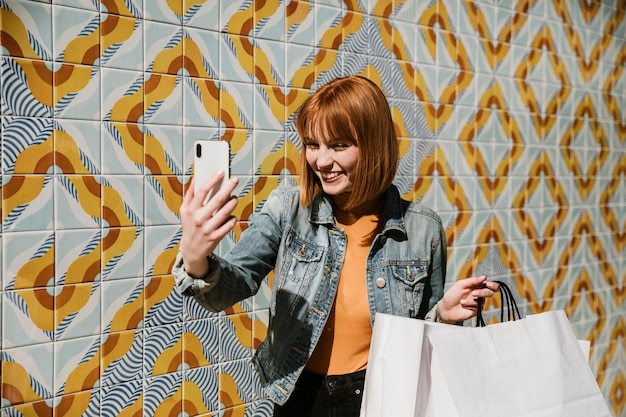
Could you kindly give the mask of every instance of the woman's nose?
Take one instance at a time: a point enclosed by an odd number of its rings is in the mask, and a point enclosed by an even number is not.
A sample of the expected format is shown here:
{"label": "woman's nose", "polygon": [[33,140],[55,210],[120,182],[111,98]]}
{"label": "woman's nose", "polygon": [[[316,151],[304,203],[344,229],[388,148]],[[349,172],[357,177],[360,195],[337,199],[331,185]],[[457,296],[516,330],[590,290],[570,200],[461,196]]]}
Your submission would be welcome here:
{"label": "woman's nose", "polygon": [[324,146],[320,146],[318,152],[317,156],[317,160],[316,162],[319,169],[331,167],[333,165],[333,161],[328,148]]}

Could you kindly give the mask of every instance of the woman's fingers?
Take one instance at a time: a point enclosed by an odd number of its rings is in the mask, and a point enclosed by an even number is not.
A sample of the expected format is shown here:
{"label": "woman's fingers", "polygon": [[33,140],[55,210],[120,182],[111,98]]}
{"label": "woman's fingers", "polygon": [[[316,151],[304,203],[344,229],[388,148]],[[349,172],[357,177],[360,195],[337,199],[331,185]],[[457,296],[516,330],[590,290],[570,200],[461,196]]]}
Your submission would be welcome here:
{"label": "woman's fingers", "polygon": [[232,214],[237,204],[237,198],[231,196],[238,182],[235,177],[230,180],[203,206],[203,201],[211,190],[215,186],[222,180],[224,174],[218,174],[213,176],[197,189],[193,189],[193,179],[186,194],[180,209],[182,227],[183,231],[180,248],[186,263],[193,264],[199,264],[202,259],[211,254],[220,241],[235,225],[236,219]]}
{"label": "woman's fingers", "polygon": [[493,296],[495,292],[499,291],[499,285],[495,282],[487,281],[487,276],[480,276],[476,277],[471,277],[457,281],[444,295],[438,305],[438,309],[441,316],[446,322],[451,322],[468,319],[475,316],[477,312],[480,299]]}
{"label": "woman's fingers", "polygon": [[[198,184],[197,192],[192,186],[188,191],[192,196],[192,205],[195,207],[199,207],[203,206],[212,189],[220,184],[225,174],[223,171],[219,171],[209,177],[203,184]],[[225,189],[221,189],[210,199],[212,200],[220,193]],[[233,189],[234,189],[234,185],[228,193],[229,196]],[[223,188],[229,188],[227,182],[227,186]]]}
{"label": "woman's fingers", "polygon": [[[232,213],[236,207],[238,201],[236,197],[232,197],[216,210],[212,212],[213,207],[207,207],[203,209],[207,218],[203,221],[201,226],[204,230],[205,235],[211,240],[218,240],[231,230],[236,220]],[[228,225],[231,223],[233,224],[229,229]],[[225,225],[227,230],[224,232]]]}
{"label": "woman's fingers", "polygon": [[[222,209],[224,205],[229,203],[232,198],[233,192],[238,182],[238,178],[233,177],[218,191],[207,201],[206,208],[212,215]],[[218,184],[217,181],[214,185],[210,180],[201,187],[202,194],[199,191],[198,199],[202,197],[203,203],[208,194],[214,186]],[[213,186],[210,187],[211,183]]]}
{"label": "woman's fingers", "polygon": [[236,206],[236,201],[232,202],[233,197],[232,194],[238,182],[237,178],[232,178],[216,193],[211,197],[204,206],[204,202],[210,190],[220,182],[221,175],[218,173],[205,182],[196,192],[190,187],[183,201],[181,208],[181,215],[186,217],[192,219],[196,227],[204,229],[208,227],[215,227],[215,222],[208,223],[212,218],[221,213],[220,219],[217,223],[221,225],[226,217],[230,215]]}
{"label": "woman's fingers", "polygon": [[478,308],[479,300],[485,298],[492,297],[495,293],[499,291],[499,284],[495,282],[487,281],[485,276],[483,283],[479,283],[480,287],[474,288],[471,292],[471,297],[466,297],[462,299],[460,303],[463,308],[470,310],[477,310]]}
{"label": "woman's fingers", "polygon": [[478,298],[493,297],[494,293],[499,291],[499,284],[495,282],[486,281],[480,286],[482,287],[477,288],[472,291],[471,295]]}
{"label": "woman's fingers", "polygon": [[237,220],[235,216],[229,216],[224,223],[216,229],[215,229],[214,233],[220,238],[217,240],[220,240],[233,229],[235,225]]}

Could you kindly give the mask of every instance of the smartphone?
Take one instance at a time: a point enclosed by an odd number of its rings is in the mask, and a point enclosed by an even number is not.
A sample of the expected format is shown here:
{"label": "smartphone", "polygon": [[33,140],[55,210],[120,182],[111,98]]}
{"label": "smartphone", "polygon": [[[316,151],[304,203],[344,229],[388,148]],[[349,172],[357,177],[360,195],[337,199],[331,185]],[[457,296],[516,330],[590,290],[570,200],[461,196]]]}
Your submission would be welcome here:
{"label": "smartphone", "polygon": [[209,192],[204,202],[205,205],[211,197],[229,180],[230,174],[230,146],[229,142],[221,140],[197,140],[194,145],[194,189],[196,193],[201,185],[207,181],[213,174],[221,170],[225,174],[222,181]]}

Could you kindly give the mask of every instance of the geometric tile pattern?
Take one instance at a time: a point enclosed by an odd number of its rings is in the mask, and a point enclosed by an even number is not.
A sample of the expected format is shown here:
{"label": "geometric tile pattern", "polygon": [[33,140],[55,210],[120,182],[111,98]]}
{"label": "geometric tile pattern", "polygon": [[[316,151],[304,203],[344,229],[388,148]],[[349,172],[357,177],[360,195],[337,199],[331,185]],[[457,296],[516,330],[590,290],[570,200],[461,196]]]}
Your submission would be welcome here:
{"label": "geometric tile pattern", "polygon": [[[276,1],[0,0],[0,139],[2,203],[0,207],[0,391],[2,415],[218,415],[271,416],[272,409],[248,360],[266,334],[271,274],[257,296],[216,315],[177,295],[170,272],[180,237],[178,209],[192,173],[192,143],[199,138],[220,138],[230,142],[233,175],[239,176],[237,226],[218,248],[223,253],[236,241],[251,215],[275,187],[298,181],[300,141],[293,123],[294,112],[310,91],[339,75],[364,74],[381,86],[389,98],[401,151],[396,183],[405,197],[434,208],[445,222],[449,258],[448,282],[481,273],[510,282],[529,312],[564,309],[580,338],[591,340],[591,367],[614,416],[626,417],[626,0],[595,2],[572,0],[459,1],[359,0]],[[497,296],[485,308],[499,307]]]}

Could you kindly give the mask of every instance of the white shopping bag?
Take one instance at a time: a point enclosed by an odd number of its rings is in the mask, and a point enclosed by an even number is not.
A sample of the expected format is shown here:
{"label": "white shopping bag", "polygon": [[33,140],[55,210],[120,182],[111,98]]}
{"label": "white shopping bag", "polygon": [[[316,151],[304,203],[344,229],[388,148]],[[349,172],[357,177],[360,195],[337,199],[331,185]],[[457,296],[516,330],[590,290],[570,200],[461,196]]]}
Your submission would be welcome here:
{"label": "white shopping bag", "polygon": [[[405,417],[424,416],[425,407],[429,402],[431,379],[429,346],[427,338],[429,334],[451,331],[466,331],[466,328],[377,313],[375,319],[360,417]],[[446,389],[431,393],[437,400],[433,410],[438,416],[459,417]],[[422,384],[424,389],[418,390],[418,384]],[[418,393],[425,397],[418,399]]]}
{"label": "white shopping bag", "polygon": [[552,311],[535,315],[529,315],[524,319],[478,328],[473,328],[466,332],[442,332],[428,336],[432,352],[431,363],[437,363],[458,411],[460,417],[496,416],[519,417],[611,417],[610,412],[564,311]]}
{"label": "white shopping bag", "polygon": [[610,417],[610,413],[579,344],[564,313],[560,311],[542,314],[515,321],[474,328],[439,324],[381,314],[376,315],[361,413],[361,417]]}
{"label": "white shopping bag", "polygon": [[361,417],[387,416],[413,416],[415,412],[415,396],[417,392],[417,384],[420,371],[422,348],[424,344],[424,325],[422,321],[392,316],[384,314],[376,314],[371,345],[361,410]]}

